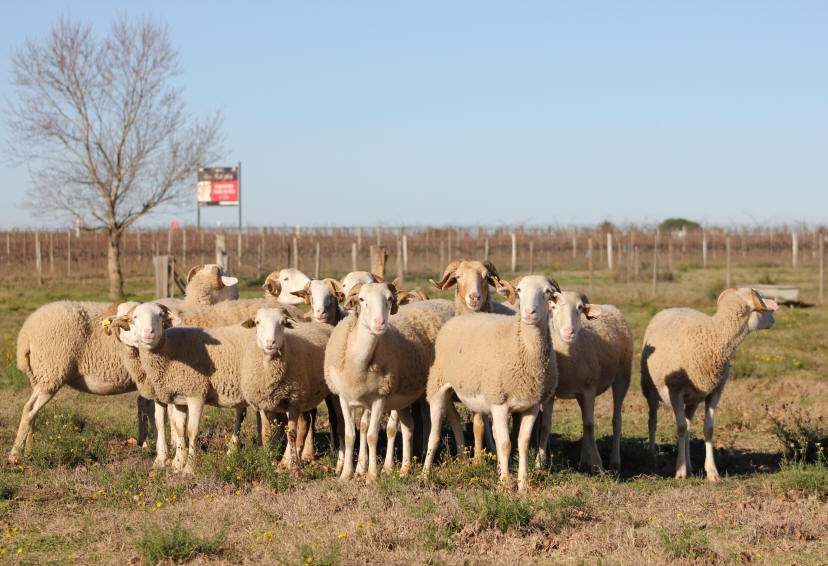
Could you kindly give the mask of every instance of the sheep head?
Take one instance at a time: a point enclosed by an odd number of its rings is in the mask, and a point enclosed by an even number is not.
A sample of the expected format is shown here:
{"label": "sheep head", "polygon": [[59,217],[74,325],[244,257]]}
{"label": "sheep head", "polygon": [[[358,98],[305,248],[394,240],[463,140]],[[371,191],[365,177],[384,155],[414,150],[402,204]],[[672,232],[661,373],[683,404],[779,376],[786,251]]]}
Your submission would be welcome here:
{"label": "sheep head", "polygon": [[381,282],[383,283],[367,283],[355,285],[351,290],[343,306],[347,309],[354,309],[360,324],[364,325],[372,334],[382,334],[387,330],[389,316],[395,314],[399,306],[396,287],[393,283]]}
{"label": "sheep head", "polygon": [[284,329],[294,329],[295,320],[281,308],[262,308],[257,311],[255,317],[246,319],[241,325],[245,328],[256,328],[256,343],[266,356],[273,357],[281,357],[285,339]]}
{"label": "sheep head", "polygon": [[550,304],[550,313],[554,329],[558,332],[560,338],[566,342],[572,341],[583,326],[581,318],[582,313],[587,320],[597,318],[601,313],[600,309],[590,303],[585,295],[569,291],[556,294],[554,299]]}

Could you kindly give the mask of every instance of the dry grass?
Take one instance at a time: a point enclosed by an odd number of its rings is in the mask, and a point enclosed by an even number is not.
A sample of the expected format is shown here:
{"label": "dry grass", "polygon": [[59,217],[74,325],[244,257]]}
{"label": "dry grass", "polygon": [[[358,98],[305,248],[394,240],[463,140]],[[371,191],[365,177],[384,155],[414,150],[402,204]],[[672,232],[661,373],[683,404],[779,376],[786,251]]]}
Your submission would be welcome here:
{"label": "dry grass", "polygon": [[[549,469],[532,477],[533,490],[522,496],[499,489],[492,462],[479,465],[449,457],[434,469],[433,481],[426,485],[413,478],[383,477],[370,487],[358,480],[340,486],[331,472],[333,457],[326,452],[297,476],[274,472],[268,464],[280,454],[248,445],[232,456],[224,455],[224,437],[233,419],[229,411],[208,410],[203,443],[206,448],[193,479],[151,470],[153,454],[128,442],[136,433],[134,395],[95,397],[64,390],[46,407],[38,422],[37,448],[23,460],[22,468],[3,465],[0,474],[0,559],[23,563],[68,562],[115,564],[153,562],[161,556],[204,562],[311,564],[401,563],[705,563],[820,564],[828,554],[827,463],[815,443],[824,441],[828,404],[826,307],[782,308],[775,329],[749,337],[735,358],[736,374],[725,390],[716,425],[717,461],[724,480],[711,486],[698,476],[682,482],[670,478],[674,457],[674,422],[667,410],[660,411],[658,434],[661,450],[657,468],[651,469],[646,448],[646,403],[639,392],[635,359],[633,385],[626,400],[621,476],[592,476],[575,472],[581,428],[576,402],[556,402],[553,457]],[[0,326],[0,440],[8,450],[29,385],[14,367],[14,335],[28,312],[51,299],[105,297],[105,280],[95,278],[43,289],[5,287],[0,292],[3,317]],[[723,273],[689,269],[660,284],[658,300],[651,300],[647,284],[626,285],[598,272],[591,300],[617,303],[628,316],[638,345],[649,318],[661,308],[682,304],[710,310]],[[609,457],[611,400],[607,394],[599,398],[596,409],[598,448]],[[778,281],[801,283],[806,300],[814,295],[814,272],[773,269]],[[586,272],[554,272],[563,286],[585,288]],[[129,280],[126,288],[147,299],[153,286],[150,280]],[[704,459],[699,420],[694,429],[693,458],[697,467]],[[734,280],[749,282],[752,271],[734,273]]]}

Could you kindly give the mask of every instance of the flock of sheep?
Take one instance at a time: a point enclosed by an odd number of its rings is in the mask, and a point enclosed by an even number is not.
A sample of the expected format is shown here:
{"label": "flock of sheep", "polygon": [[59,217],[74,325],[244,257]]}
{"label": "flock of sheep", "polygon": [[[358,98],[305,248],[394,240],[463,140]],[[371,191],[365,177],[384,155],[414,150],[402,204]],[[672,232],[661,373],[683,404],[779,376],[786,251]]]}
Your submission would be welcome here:
{"label": "flock of sheep", "polygon": [[[341,280],[313,280],[294,268],[275,271],[266,278],[264,299],[239,299],[237,281],[217,265],[198,266],[189,272],[185,299],[112,304],[62,301],[43,305],[28,317],[18,335],[17,364],[30,378],[33,393],[25,404],[9,461],[17,462],[21,450],[30,446],[37,413],[65,385],[89,393],[106,395],[135,391],[155,403],[154,420],[157,430],[157,467],[168,465],[167,419],[174,447],[173,470],[190,473],[204,405],[236,409],[235,439],[247,406],[261,418],[261,442],[269,442],[274,421],[287,427],[287,446],[280,464],[292,469],[313,456],[312,433],[317,405],[324,400],[328,406],[333,442],[338,451],[337,472],[344,481],[356,474],[377,478],[377,449],[381,418],[389,410],[384,471],[393,468],[396,430],[402,429],[401,476],[410,472],[414,450],[415,421],[427,401],[431,418],[420,419],[420,436],[428,439],[422,474],[428,476],[440,443],[442,418],[447,416],[460,454],[464,451],[463,425],[454,403],[459,400],[474,414],[474,453],[477,458],[487,443],[497,455],[501,480],[508,481],[512,443],[518,444],[518,490],[527,489],[529,443],[537,442],[537,467],[544,466],[555,398],[577,398],[583,418],[580,465],[596,472],[604,469],[594,435],[594,398],[611,387],[614,405],[611,467],[619,469],[623,401],[630,384],[634,340],[623,314],[613,305],[591,304],[583,294],[561,290],[557,282],[543,275],[527,275],[511,281],[501,280],[492,262],[458,259],[449,264],[435,287],[443,291],[455,286],[455,300],[429,299],[420,291],[407,292],[369,272],[351,272]],[[691,474],[688,426],[700,402],[704,401],[705,472],[711,481],[719,478],[713,457],[712,434],[715,410],[730,372],[730,358],[750,331],[771,327],[777,305],[749,287],[723,291],[713,317],[685,307],[667,309],[654,316],[645,333],[641,364],[643,392],[649,404],[649,443],[654,456],[658,402],[673,408],[677,423],[678,450],[676,478]],[[355,470],[355,408],[361,408],[360,443]],[[509,305],[492,300],[490,286],[507,297]],[[296,307],[301,302],[311,306],[307,315]]]}

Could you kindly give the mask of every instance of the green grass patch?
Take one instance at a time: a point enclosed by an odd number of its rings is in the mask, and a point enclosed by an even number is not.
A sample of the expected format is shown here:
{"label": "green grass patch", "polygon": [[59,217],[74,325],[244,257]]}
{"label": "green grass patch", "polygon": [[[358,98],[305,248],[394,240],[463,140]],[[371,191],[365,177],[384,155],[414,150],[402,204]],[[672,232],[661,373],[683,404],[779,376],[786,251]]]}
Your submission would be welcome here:
{"label": "green grass patch", "polygon": [[535,513],[534,507],[531,500],[507,493],[497,489],[489,490],[485,489],[468,495],[458,494],[458,501],[461,507],[471,520],[476,520],[483,528],[498,528],[503,534],[510,529],[521,532],[529,526]]}
{"label": "green grass patch", "polygon": [[142,526],[142,535],[133,542],[136,549],[147,564],[155,564],[168,559],[174,562],[188,561],[199,555],[218,555],[221,551],[221,546],[225,536],[228,523],[225,521],[217,534],[211,538],[202,538],[181,525],[179,520],[172,527],[160,525],[148,526]]}
{"label": "green grass patch", "polygon": [[711,559],[715,560],[716,556],[714,552],[708,548],[708,541],[707,537],[699,528],[689,524],[684,524],[677,530],[671,531],[666,528],[660,528],[659,539],[662,546],[666,553],[678,559],[683,558],[687,558],[695,560],[707,560]]}

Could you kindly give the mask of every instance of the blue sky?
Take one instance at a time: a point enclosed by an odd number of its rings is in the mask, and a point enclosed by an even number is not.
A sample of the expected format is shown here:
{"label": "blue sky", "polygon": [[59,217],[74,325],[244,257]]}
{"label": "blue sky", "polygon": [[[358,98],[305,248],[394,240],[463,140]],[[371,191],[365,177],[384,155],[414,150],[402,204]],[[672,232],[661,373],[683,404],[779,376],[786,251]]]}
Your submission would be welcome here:
{"label": "blue sky", "polygon": [[[710,224],[828,223],[828,2],[709,2],[272,2],[2,2],[4,17],[0,26],[0,95],[9,98],[9,52],[29,38],[44,37],[62,13],[93,24],[103,34],[117,14],[148,15],[168,25],[170,37],[182,56],[184,97],[195,112],[224,111],[227,155],[219,165],[243,164],[243,223],[251,225],[358,225],[595,224],[607,219],[620,224],[653,222],[677,215]],[[3,161],[0,166],[4,207],[0,208],[0,228],[48,225],[20,207],[28,181],[27,171]],[[192,207],[147,217],[143,224],[195,223],[195,178]],[[236,209],[203,213],[203,224],[236,223]],[[4,114],[0,135],[7,136]]]}

